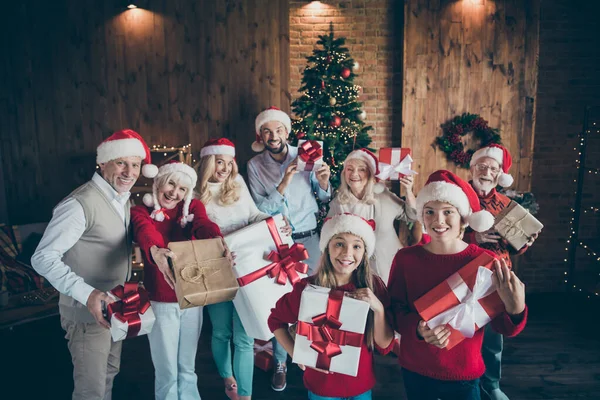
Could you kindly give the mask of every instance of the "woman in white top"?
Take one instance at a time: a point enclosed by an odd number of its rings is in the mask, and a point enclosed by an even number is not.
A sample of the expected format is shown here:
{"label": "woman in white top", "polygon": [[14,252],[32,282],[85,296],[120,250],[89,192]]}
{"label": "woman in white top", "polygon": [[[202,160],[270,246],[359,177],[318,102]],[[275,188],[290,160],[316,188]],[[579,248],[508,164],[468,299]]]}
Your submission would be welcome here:
{"label": "woman in white top", "polygon": [[391,192],[382,184],[377,184],[375,175],[379,173],[377,157],[366,149],[359,149],[350,153],[344,161],[344,168],[341,175],[341,182],[335,197],[330,203],[328,217],[342,213],[351,213],[367,219],[373,219],[376,223],[375,235],[377,244],[374,257],[370,261],[372,268],[382,279],[387,284],[393,259],[397,251],[403,247],[394,228],[394,220],[399,219],[407,223],[416,221],[416,199],[412,191],[413,176],[401,177],[400,182],[407,190],[406,202]]}
{"label": "woman in white top", "polygon": [[[243,179],[238,173],[238,168],[235,158],[235,149],[233,143],[225,138],[209,140],[201,150],[201,158],[198,172],[199,178],[197,188],[198,197],[205,206],[208,217],[218,225],[223,235],[236,231],[250,224],[264,220],[271,216],[259,211],[254,202]],[[217,366],[219,373],[225,382],[225,392],[229,399],[247,400],[251,399],[254,364],[253,344],[255,340],[247,335],[231,301],[207,306],[213,327],[212,344],[213,357]],[[234,346],[233,363],[232,367],[231,344],[232,337]],[[289,235],[292,229],[288,226],[283,232]]]}

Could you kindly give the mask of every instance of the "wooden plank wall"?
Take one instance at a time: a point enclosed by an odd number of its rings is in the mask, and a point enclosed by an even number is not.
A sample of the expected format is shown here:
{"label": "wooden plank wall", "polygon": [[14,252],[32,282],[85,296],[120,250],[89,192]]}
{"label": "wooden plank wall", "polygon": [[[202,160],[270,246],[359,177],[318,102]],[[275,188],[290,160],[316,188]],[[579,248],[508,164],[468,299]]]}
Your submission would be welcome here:
{"label": "wooden plank wall", "polygon": [[[500,129],[503,143],[513,155],[512,175],[516,178],[514,188],[529,191],[531,184],[531,170],[535,123],[535,103],[537,87],[539,39],[539,0],[405,0],[404,53],[404,80],[402,146],[412,148],[419,173],[415,189],[421,188],[430,173],[438,169],[447,169],[457,172],[456,168],[433,143],[442,132],[440,125],[455,116],[467,112],[480,115],[489,121],[489,125]],[[468,175],[468,170],[458,169],[459,174],[465,179]],[[475,149],[476,143],[468,143]]]}
{"label": "wooden plank wall", "polygon": [[60,0],[53,1],[29,0],[1,6],[4,15],[8,16],[0,29],[2,56],[0,63],[0,112],[1,164],[10,223],[19,224],[49,220],[52,207],[73,189],[90,178],[94,168],[96,146],[115,130],[128,127],[137,131],[152,145],[181,146],[190,143],[196,156],[203,142],[212,137],[228,137],[237,142],[238,160],[242,165],[251,157],[250,144],[253,140],[254,118],[259,111],[271,105],[277,105],[289,112],[289,5],[287,0],[169,1],[143,0],[139,9],[125,10],[126,2],[85,0],[78,1]]}

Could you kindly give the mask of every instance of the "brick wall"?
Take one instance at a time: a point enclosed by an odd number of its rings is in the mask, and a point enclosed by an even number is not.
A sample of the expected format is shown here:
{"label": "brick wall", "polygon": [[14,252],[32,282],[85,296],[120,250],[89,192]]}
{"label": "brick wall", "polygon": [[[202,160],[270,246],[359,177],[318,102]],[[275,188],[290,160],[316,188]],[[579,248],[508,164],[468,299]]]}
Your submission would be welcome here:
{"label": "brick wall", "polygon": [[[538,216],[545,225],[542,235],[534,247],[523,256],[519,274],[525,282],[529,291],[548,292],[564,290],[565,249],[575,189],[574,181],[577,171],[574,164],[577,135],[581,128],[584,107],[588,104],[600,104],[600,32],[594,3],[583,0],[543,0],[541,4],[539,78],[532,184],[532,190],[537,196],[541,209]],[[403,2],[391,0],[322,1],[318,8],[308,2],[292,1],[290,5],[290,35],[291,91],[293,98],[297,97],[306,55],[311,53],[319,34],[327,32],[329,20],[333,22],[337,34],[345,37],[352,56],[362,65],[357,83],[364,87],[363,103],[368,114],[367,122],[375,127],[375,148],[398,143],[401,129],[401,106]],[[600,206],[600,177],[588,177],[585,204]],[[586,256],[580,255],[580,276],[597,276],[598,267],[593,267]],[[599,237],[597,222],[586,216],[586,235]],[[600,168],[600,153],[594,150],[600,147],[599,134],[592,149]]]}
{"label": "brick wall", "polygon": [[310,55],[315,47],[319,35],[329,33],[329,23],[333,22],[336,36],[344,36],[351,56],[361,65],[355,83],[363,87],[363,93],[359,98],[367,115],[366,123],[374,127],[373,138],[373,147],[380,148],[400,139],[401,121],[402,42],[402,28],[403,2],[389,0],[346,0],[324,2],[290,1],[290,89],[293,99],[299,97],[302,74],[306,64],[306,56]]}

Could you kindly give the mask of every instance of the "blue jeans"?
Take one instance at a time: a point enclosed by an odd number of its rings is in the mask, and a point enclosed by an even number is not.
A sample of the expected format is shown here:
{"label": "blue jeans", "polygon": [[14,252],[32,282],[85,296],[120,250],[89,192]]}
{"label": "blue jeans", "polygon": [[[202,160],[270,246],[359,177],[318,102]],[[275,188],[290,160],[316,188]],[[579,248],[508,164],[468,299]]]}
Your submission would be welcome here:
{"label": "blue jeans", "polygon": [[479,379],[459,381],[448,381],[438,380],[415,373],[405,369],[402,369],[404,384],[408,400],[481,400],[479,385]]}
{"label": "blue jeans", "polygon": [[197,307],[180,310],[178,302],[158,302],[152,301],[151,305],[156,318],[153,328],[148,335],[152,360],[155,368],[155,400],[175,399],[186,400],[200,400],[195,369],[195,358],[203,320],[202,307]]}
{"label": "blue jeans", "polygon": [[356,396],[346,397],[325,397],[317,395],[309,391],[308,392],[308,399],[311,400],[371,400],[372,398],[372,394],[371,390],[368,391],[363,393]]}
{"label": "blue jeans", "polygon": [[[206,306],[208,310],[213,327],[212,339],[211,344],[214,359],[221,378],[228,378],[234,376],[238,387],[238,394],[241,396],[251,396],[254,367],[254,355],[253,351],[254,339],[248,336],[243,327],[240,319],[231,301],[214,304]],[[232,337],[234,347],[233,362],[232,366],[231,345]]]}
{"label": "blue jeans", "polygon": [[485,364],[486,370],[481,379],[481,386],[484,391],[489,392],[496,389],[499,389],[499,385],[501,377],[501,362],[503,347],[503,336],[492,329],[491,324],[487,324],[484,329],[484,335],[481,353]]}

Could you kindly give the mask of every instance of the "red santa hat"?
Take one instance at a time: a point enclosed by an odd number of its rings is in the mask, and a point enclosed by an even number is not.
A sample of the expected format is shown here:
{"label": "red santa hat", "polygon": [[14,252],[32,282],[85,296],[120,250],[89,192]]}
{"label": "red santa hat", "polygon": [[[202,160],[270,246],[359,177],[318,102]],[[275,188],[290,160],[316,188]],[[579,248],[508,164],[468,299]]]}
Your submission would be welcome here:
{"label": "red santa hat", "polygon": [[206,142],[200,153],[200,158],[211,155],[216,155],[220,154],[229,155],[235,158],[235,147],[233,143],[229,140],[225,138],[221,138],[217,139],[211,139]]}
{"label": "red santa hat", "polygon": [[491,144],[476,151],[473,155],[470,162],[470,167],[476,164],[478,160],[484,157],[488,157],[493,159],[498,162],[498,163],[502,169],[498,182],[499,185],[503,187],[508,187],[512,185],[514,181],[513,177],[508,173],[512,165],[512,158],[509,152],[505,147],[498,144]]}
{"label": "red santa hat", "polygon": [[185,195],[181,221],[179,222],[183,228],[189,222],[193,221],[194,215],[189,213],[189,207],[193,196],[193,192],[197,182],[197,174],[195,170],[187,164],[173,160],[159,168],[152,187],[152,194],[148,193],[144,195],[143,200],[144,204],[148,207],[153,207],[154,209],[151,214],[151,218],[162,223],[165,217],[157,197],[158,189],[158,178],[172,173],[182,174],[189,178],[191,185]]}
{"label": "red santa hat", "polygon": [[142,168],[142,175],[148,178],[154,178],[158,172],[158,168],[151,163],[151,155],[149,147],[138,133],[129,129],[125,129],[114,133],[103,141],[97,148],[97,163],[99,164],[108,162],[119,158],[135,156],[140,156],[145,164]]}
{"label": "red santa hat", "polygon": [[282,123],[289,134],[291,131],[291,120],[288,114],[277,108],[273,106],[259,113],[255,120],[255,132],[256,136],[255,140],[252,144],[252,150],[256,152],[262,152],[265,147],[260,135],[260,130],[263,125],[268,122],[273,121],[277,121]]}
{"label": "red santa hat", "polygon": [[[368,150],[364,148],[360,148],[349,153],[344,162],[344,166],[347,161],[354,159],[364,161],[367,165],[370,171],[372,177],[378,182],[380,180],[376,177],[380,172],[379,167],[379,163],[378,159],[375,154]],[[380,193],[384,191],[385,185],[381,184],[382,183],[376,183],[373,188],[373,193]]]}
{"label": "red santa hat", "polygon": [[376,226],[374,220],[368,220],[356,215],[348,213],[343,213],[326,219],[322,227],[319,244],[321,252],[324,252],[327,247],[329,242],[333,236],[342,233],[349,233],[357,236],[361,238],[365,244],[367,254],[369,258],[374,254],[375,244],[375,235],[374,231]]}
{"label": "red santa hat", "polygon": [[482,210],[476,193],[469,183],[464,181],[456,175],[449,171],[443,170],[438,170],[430,175],[425,186],[417,195],[417,213],[419,221],[423,224],[423,211],[424,207],[428,202],[437,201],[448,203],[456,207],[459,213],[472,229],[478,232],[482,232],[491,228],[494,223],[494,216],[486,210]]}

